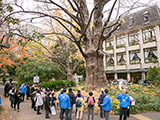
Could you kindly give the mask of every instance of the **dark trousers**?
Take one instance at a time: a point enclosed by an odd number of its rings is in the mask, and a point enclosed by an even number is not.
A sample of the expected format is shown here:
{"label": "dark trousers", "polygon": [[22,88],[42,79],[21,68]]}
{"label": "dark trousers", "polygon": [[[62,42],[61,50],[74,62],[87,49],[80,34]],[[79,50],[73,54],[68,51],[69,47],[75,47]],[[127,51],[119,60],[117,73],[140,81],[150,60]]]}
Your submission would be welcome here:
{"label": "dark trousers", "polygon": [[46,110],[46,117],[45,115],[46,118],[50,116],[49,115],[50,111],[48,110]]}
{"label": "dark trousers", "polygon": [[131,108],[127,109],[127,117],[131,116],[130,115],[130,109]]}
{"label": "dark trousers", "polygon": [[94,106],[90,107],[88,107],[88,120],[90,120],[90,113],[92,116],[92,120],[94,120]]}
{"label": "dark trousers", "polygon": [[35,110],[36,110],[35,103],[37,103],[33,100],[35,99],[31,99],[32,105],[31,103],[31,107]]}
{"label": "dark trousers", "polygon": [[104,111],[105,120],[109,120],[109,111]]}
{"label": "dark trousers", "polygon": [[28,100],[30,95],[28,92],[26,100],[27,99]]}
{"label": "dark trousers", "polygon": [[103,111],[102,107],[100,107],[100,117],[103,118],[104,116],[104,109]]}
{"label": "dark trousers", "polygon": [[60,115],[60,120],[63,120],[63,116],[65,112],[65,120],[68,120],[68,115],[69,109],[65,109],[61,108]]}
{"label": "dark trousers", "polygon": [[4,97],[8,97],[9,96],[8,92],[4,92]]}
{"label": "dark trousers", "polygon": [[16,109],[16,104],[17,106],[17,110],[19,110],[20,106],[19,108],[20,104],[20,102],[15,102],[14,105],[14,109]]}
{"label": "dark trousers", "polygon": [[11,105],[10,105],[13,109],[14,101],[14,97],[12,96],[10,96],[10,99]]}
{"label": "dark trousers", "polygon": [[40,110],[41,106],[38,106],[37,109],[37,114],[41,113],[40,112]]}
{"label": "dark trousers", "polygon": [[21,92],[22,102],[24,102],[24,99],[25,95],[26,94],[22,93]]}
{"label": "dark trousers", "polygon": [[70,110],[69,108],[69,110],[68,113],[69,111],[68,115],[68,119],[71,120],[72,118],[72,113],[73,105]]}
{"label": "dark trousers", "polygon": [[120,116],[119,120],[122,120],[122,116],[124,115],[123,120],[127,120],[127,108],[120,108]]}

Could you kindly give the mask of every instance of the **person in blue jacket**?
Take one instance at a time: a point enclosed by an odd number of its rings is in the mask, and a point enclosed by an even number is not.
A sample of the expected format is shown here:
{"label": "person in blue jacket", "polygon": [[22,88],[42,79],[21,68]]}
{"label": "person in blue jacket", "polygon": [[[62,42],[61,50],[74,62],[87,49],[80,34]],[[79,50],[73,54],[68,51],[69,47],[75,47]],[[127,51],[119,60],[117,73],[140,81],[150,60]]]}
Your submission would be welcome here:
{"label": "person in blue jacket", "polygon": [[109,120],[109,113],[111,109],[111,100],[109,95],[108,94],[108,89],[105,89],[104,92],[105,96],[102,104],[99,105],[102,107],[102,108],[104,112],[105,120]]}
{"label": "person in blue jacket", "polygon": [[24,83],[20,86],[19,91],[20,89],[20,93],[22,97],[22,103],[24,100],[24,98],[27,91],[27,88]]}
{"label": "person in blue jacket", "polygon": [[63,116],[65,112],[65,120],[68,120],[68,113],[70,108],[71,110],[70,98],[69,97],[66,93],[66,89],[63,89],[63,94],[60,95],[59,100],[59,104],[61,108],[60,115],[60,120],[63,120]]}
{"label": "person in blue jacket", "polygon": [[130,106],[130,99],[128,94],[126,93],[126,89],[123,89],[123,93],[119,94],[119,90],[117,93],[117,99],[120,100],[120,105],[119,103],[120,107],[120,116],[119,120],[122,120],[122,116],[124,115],[123,120],[127,120],[127,110]]}

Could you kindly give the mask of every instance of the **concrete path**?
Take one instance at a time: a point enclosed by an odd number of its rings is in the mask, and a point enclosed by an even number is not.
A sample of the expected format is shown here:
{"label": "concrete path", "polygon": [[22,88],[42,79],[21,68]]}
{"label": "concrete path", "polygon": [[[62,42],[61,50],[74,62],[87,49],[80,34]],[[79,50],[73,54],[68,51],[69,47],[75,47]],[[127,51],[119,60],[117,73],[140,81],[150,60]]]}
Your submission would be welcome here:
{"label": "concrete path", "polygon": [[[1,114],[0,115],[0,120],[45,120],[45,112],[44,110],[40,111],[43,113],[41,115],[37,115],[35,111],[32,109],[31,108],[31,102],[30,100],[26,100],[22,103],[20,105],[20,112],[14,111],[14,109],[10,107],[10,103],[8,98],[4,98],[3,95],[3,88],[4,87],[0,86],[0,95],[2,99],[3,107],[6,110]],[[160,113],[156,112],[153,112],[149,113],[144,113],[135,115],[131,115],[131,117],[127,119],[130,120],[160,120]],[[50,120],[59,120],[59,111],[57,108],[56,113],[57,111],[57,115],[53,116],[51,116]],[[110,115],[110,120],[119,120],[119,116],[117,115]],[[95,114],[94,119],[96,120],[100,120],[100,119],[99,115]],[[83,116],[83,120],[87,120],[87,113],[84,113]],[[74,114],[73,114],[72,118],[74,118],[71,120],[76,120]]]}

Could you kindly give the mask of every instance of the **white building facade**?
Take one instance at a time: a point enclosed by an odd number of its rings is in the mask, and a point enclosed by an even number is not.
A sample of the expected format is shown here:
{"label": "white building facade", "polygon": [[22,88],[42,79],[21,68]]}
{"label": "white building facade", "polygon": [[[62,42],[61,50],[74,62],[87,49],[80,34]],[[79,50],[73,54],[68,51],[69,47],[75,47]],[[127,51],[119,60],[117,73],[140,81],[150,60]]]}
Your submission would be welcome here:
{"label": "white building facade", "polygon": [[123,78],[124,79],[130,80],[135,83],[142,79],[146,79],[147,72],[149,67],[151,66],[155,66],[160,67],[160,9],[156,6],[152,6],[152,7],[141,10],[126,17],[125,20],[126,22],[120,26],[120,27],[110,38],[106,40],[103,47],[104,47],[104,51],[106,52],[106,56],[104,58],[105,73],[106,73],[107,80],[111,81],[111,80]]}

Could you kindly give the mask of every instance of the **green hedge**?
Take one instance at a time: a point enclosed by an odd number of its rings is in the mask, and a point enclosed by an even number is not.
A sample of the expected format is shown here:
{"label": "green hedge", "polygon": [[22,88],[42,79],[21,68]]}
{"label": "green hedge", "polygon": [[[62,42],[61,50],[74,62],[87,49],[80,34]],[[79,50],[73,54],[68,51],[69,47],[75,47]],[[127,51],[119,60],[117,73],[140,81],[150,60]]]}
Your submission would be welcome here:
{"label": "green hedge", "polygon": [[58,81],[54,81],[41,83],[39,85],[50,88],[53,88],[55,90],[60,90],[61,88],[65,88],[72,87],[76,86],[75,82],[71,80],[56,80]]}

